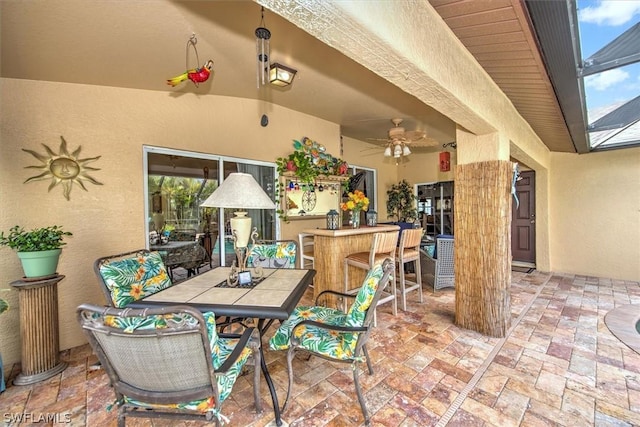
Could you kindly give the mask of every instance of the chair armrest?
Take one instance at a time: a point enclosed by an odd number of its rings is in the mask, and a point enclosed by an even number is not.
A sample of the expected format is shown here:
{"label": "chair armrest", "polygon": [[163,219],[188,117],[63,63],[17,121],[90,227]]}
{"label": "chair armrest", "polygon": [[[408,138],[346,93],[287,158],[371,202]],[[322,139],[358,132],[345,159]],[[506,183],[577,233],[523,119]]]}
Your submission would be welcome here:
{"label": "chair armrest", "polygon": [[321,296],[325,294],[329,294],[338,296],[346,298],[350,298],[354,299],[358,295],[354,294],[348,294],[332,290],[325,290],[318,294],[315,301],[316,301],[315,304],[318,305],[318,301],[319,301]]}
{"label": "chair armrest", "polygon": [[336,325],[332,325],[311,320],[303,320],[294,326],[291,331],[291,339],[294,340],[295,338],[295,331],[298,327],[307,325],[316,327],[332,331],[345,332],[355,332],[353,333],[367,332],[369,328],[367,327],[355,327]]}
{"label": "chair armrest", "polygon": [[[253,326],[244,330],[243,335],[235,334],[219,334],[218,336],[221,338],[238,338],[239,336],[239,341],[232,352],[222,365],[217,369],[216,368],[216,373],[223,373],[229,370],[233,365],[239,357],[256,330]],[[258,341],[259,343],[259,336]]]}

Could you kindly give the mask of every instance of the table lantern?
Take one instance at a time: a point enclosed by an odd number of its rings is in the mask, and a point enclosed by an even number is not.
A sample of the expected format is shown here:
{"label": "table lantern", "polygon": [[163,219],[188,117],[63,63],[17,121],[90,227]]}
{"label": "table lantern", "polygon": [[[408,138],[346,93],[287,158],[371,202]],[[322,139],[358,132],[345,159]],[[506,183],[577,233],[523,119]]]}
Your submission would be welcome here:
{"label": "table lantern", "polygon": [[366,214],[366,220],[367,226],[372,227],[378,226],[377,225],[377,212],[374,210],[368,210]]}
{"label": "table lantern", "polygon": [[327,229],[330,230],[335,230],[339,229],[339,215],[338,213],[335,209],[331,209],[327,214]]}

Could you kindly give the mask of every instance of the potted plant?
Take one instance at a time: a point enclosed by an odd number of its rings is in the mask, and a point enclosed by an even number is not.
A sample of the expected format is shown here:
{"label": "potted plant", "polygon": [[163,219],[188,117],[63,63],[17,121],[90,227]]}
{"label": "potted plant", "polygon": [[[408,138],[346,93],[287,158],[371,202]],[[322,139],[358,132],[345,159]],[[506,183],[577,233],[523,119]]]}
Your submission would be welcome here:
{"label": "potted plant", "polygon": [[416,197],[413,192],[413,187],[405,180],[403,180],[397,184],[394,184],[387,192],[388,199],[386,204],[387,210],[387,214],[396,218],[398,222],[403,222],[412,223],[417,217]]}
{"label": "potted plant", "polygon": [[65,231],[58,225],[34,229],[30,231],[26,231],[21,227],[16,225],[10,229],[6,236],[4,232],[0,232],[0,246],[6,246],[16,250],[21,261],[26,278],[43,277],[55,274],[62,246],[66,244],[63,240],[63,236],[70,236],[73,234]]}

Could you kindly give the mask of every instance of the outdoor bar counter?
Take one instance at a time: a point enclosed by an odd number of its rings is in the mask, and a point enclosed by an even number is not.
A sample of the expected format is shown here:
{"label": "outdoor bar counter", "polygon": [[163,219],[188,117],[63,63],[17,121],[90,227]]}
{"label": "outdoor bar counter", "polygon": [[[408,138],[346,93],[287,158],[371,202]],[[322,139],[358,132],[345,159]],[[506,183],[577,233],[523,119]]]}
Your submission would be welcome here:
{"label": "outdoor bar counter", "polygon": [[[374,227],[363,226],[355,229],[346,227],[338,230],[319,229],[306,229],[302,232],[314,234],[314,254],[316,275],[314,279],[314,300],[323,290],[331,290],[344,292],[344,258],[351,253],[369,251],[374,233],[395,231],[401,228],[396,225],[379,225]],[[365,276],[366,272],[360,269],[351,268],[349,274],[350,288],[360,286]]]}

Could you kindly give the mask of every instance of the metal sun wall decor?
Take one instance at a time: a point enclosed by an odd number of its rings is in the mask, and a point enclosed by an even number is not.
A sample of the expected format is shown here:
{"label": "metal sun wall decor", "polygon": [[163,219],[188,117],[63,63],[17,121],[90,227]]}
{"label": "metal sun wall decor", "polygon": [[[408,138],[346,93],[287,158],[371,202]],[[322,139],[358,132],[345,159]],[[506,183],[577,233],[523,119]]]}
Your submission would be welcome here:
{"label": "metal sun wall decor", "polygon": [[101,169],[88,166],[88,164],[98,160],[101,156],[86,158],[79,158],[81,146],[70,153],[67,148],[67,144],[63,136],[61,136],[61,143],[57,154],[46,145],[42,144],[46,151],[45,155],[26,149],[21,149],[32,155],[42,163],[41,165],[29,166],[24,167],[27,169],[38,169],[43,170],[43,172],[24,181],[25,184],[29,182],[42,180],[51,179],[48,191],[59,185],[62,185],[64,197],[69,201],[72,184],[78,184],[83,190],[88,191],[84,184],[84,180],[96,185],[103,185],[103,184],[87,174],[87,171],[97,171]]}

